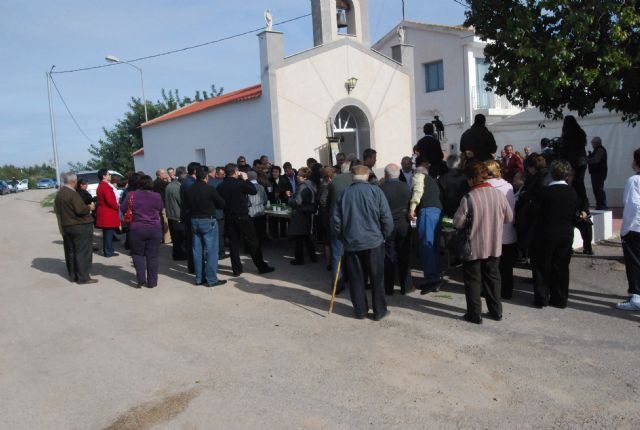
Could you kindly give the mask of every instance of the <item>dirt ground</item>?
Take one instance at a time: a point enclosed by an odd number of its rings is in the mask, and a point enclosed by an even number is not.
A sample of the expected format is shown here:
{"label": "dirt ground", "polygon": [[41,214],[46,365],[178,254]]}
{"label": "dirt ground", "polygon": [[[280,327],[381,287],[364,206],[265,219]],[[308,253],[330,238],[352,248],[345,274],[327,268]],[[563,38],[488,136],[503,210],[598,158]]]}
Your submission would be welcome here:
{"label": "dirt ground", "polygon": [[391,315],[381,322],[354,319],[348,295],[339,295],[333,316],[327,317],[330,279],[323,262],[299,267],[289,266],[293,247],[287,241],[268,245],[264,252],[277,271],[261,277],[247,260],[243,278],[232,278],[228,259],[221,262],[220,275],[230,283],[211,289],[194,286],[182,263],[173,263],[168,246],[163,246],[159,287],[152,290],[131,288],[135,282],[131,260],[125,253],[110,259],[94,254],[93,273],[100,283],[80,286],[66,280],[63,251],[54,215],[40,204],[47,190],[0,196],[0,274],[0,429],[456,429],[465,428],[498,429],[640,428],[640,313],[616,311],[612,306],[625,297],[626,284],[619,242],[613,241],[595,248],[596,256],[573,258],[570,304],[566,310],[532,308],[531,285],[524,281],[527,271],[518,270],[515,298],[504,304],[504,319],[500,323],[487,319],[480,327],[461,320],[466,305],[458,271],[448,272],[449,281],[439,294],[394,296],[389,299]]}

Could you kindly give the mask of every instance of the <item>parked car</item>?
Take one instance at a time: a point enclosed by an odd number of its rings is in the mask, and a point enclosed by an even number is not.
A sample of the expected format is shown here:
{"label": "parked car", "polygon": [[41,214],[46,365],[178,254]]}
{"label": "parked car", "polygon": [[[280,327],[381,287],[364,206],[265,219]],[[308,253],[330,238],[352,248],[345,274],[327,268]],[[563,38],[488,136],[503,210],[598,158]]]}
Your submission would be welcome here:
{"label": "parked car", "polygon": [[[78,180],[85,179],[89,185],[88,186],[87,190],[91,195],[92,197],[96,197],[96,192],[99,182],[98,175],[98,171],[97,170],[93,171],[85,171],[77,173],[76,174]],[[117,171],[109,170],[109,172],[113,177],[117,177],[121,179],[125,176],[118,172]],[[116,193],[116,196],[119,200],[122,190],[118,190]]]}
{"label": "parked car", "polygon": [[57,184],[56,183],[53,179],[49,178],[43,178],[38,181],[36,185],[36,188],[40,189],[44,189],[57,188]]}
{"label": "parked car", "polygon": [[0,180],[0,195],[4,195],[10,193],[10,188],[8,184],[4,180]]}
{"label": "parked car", "polygon": [[21,191],[23,192],[27,190],[28,190],[28,179],[17,180],[15,187],[13,184],[13,181],[9,181],[9,186],[12,193],[16,193]]}

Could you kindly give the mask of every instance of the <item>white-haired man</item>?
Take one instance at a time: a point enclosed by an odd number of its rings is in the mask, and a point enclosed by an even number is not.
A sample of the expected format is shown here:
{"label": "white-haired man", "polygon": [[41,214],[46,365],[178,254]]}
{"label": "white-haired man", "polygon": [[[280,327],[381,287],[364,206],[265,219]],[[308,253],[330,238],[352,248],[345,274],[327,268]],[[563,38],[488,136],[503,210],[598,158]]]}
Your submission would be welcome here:
{"label": "white-haired man", "polygon": [[346,273],[349,280],[351,298],[354,308],[356,318],[361,319],[365,318],[368,312],[368,305],[365,288],[365,279],[369,277],[372,287],[372,297],[373,319],[377,321],[385,317],[388,313],[384,289],[384,241],[392,236],[393,230],[393,221],[390,209],[382,190],[376,185],[367,182],[371,171],[367,166],[357,166],[352,169],[353,175],[353,182],[344,192],[337,204],[333,216],[333,228],[344,245],[344,252],[347,265]]}
{"label": "white-haired man", "polygon": [[63,240],[65,259],[70,281],[80,284],[89,284],[99,282],[89,276],[92,264],[92,254],[93,218],[90,212],[96,208],[93,203],[86,205],[75,189],[77,182],[77,176],[72,173],[65,173],[63,177],[63,186],[57,194],[54,203],[54,208]]}

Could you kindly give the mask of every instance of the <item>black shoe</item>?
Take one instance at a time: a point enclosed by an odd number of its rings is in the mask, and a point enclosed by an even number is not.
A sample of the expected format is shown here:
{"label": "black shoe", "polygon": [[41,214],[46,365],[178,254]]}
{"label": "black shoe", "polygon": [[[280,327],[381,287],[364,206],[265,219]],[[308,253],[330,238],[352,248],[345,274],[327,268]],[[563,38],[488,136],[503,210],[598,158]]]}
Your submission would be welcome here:
{"label": "black shoe", "polygon": [[275,268],[271,266],[266,266],[260,269],[259,268],[259,273],[262,274],[270,273],[275,271]]}
{"label": "black shoe", "polygon": [[233,271],[233,277],[238,277],[242,275],[243,273],[243,271],[238,271],[240,272]]}
{"label": "black shoe", "polygon": [[80,285],[93,284],[98,282],[98,280],[93,278],[90,278],[85,281],[82,281],[76,282]]}
{"label": "black shoe", "polygon": [[158,286],[156,285],[152,285],[154,286],[150,285],[146,285],[146,288],[150,289],[155,288]]}
{"label": "black shoe", "polygon": [[501,295],[501,299],[506,300],[511,300],[513,296],[512,294],[503,294],[505,295]]}
{"label": "black shoe", "polygon": [[424,284],[420,286],[421,291],[420,293],[421,295],[425,295],[432,292],[439,292],[442,285],[442,281],[438,281],[434,282],[429,282]]}
{"label": "black shoe", "polygon": [[488,312],[487,316],[492,319],[496,321],[501,321],[502,319],[502,315],[497,315],[489,313]]}
{"label": "black shoe", "polygon": [[467,314],[463,314],[465,315],[463,317],[465,321],[477,324],[482,324],[482,318],[478,316],[474,317]]}
{"label": "black shoe", "polygon": [[585,248],[582,253],[585,255],[593,256],[594,254],[594,252],[592,248]]}
{"label": "black shoe", "polygon": [[109,255],[105,254],[104,256],[107,258],[115,257],[120,255],[119,253],[115,252],[114,253]]}
{"label": "black shoe", "polygon": [[138,282],[135,287],[135,288],[139,288],[138,289],[145,285],[145,282]]}
{"label": "black shoe", "polygon": [[229,258],[230,254],[224,253],[220,254],[219,253],[218,259],[221,260],[228,258]]}
{"label": "black shoe", "polygon": [[292,265],[299,266],[304,265],[304,260],[300,260],[294,259],[295,260],[291,260],[290,263]]}
{"label": "black shoe", "polygon": [[214,287],[226,284],[227,282],[227,280],[218,280],[218,281],[212,284],[210,284],[204,285],[207,287]]}
{"label": "black shoe", "polygon": [[357,315],[356,313],[355,318],[359,320],[363,320],[366,319],[367,315],[366,314],[364,315]]}
{"label": "black shoe", "polygon": [[375,321],[380,321],[385,318],[390,314],[390,311],[388,309],[383,315],[377,316],[374,315],[372,319]]}

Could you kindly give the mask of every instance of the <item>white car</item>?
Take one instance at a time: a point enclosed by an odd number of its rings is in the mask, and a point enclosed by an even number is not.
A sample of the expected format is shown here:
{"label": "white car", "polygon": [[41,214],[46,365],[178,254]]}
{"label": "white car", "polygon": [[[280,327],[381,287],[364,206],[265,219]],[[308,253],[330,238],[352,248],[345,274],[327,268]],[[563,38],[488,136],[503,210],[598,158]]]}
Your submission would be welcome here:
{"label": "white car", "polygon": [[[85,171],[77,173],[76,174],[78,180],[83,179],[87,180],[88,186],[87,190],[91,195],[92,197],[96,197],[96,192],[99,182],[98,175],[98,171],[97,170],[93,171]],[[109,171],[113,178],[114,176],[121,179],[125,176],[116,171],[110,170]],[[116,198],[119,200],[123,190],[116,190]]]}
{"label": "white car", "polygon": [[10,192],[15,193],[28,190],[28,179],[21,179],[23,180],[18,180],[16,185],[14,186],[11,181],[7,181],[7,182],[9,186]]}

